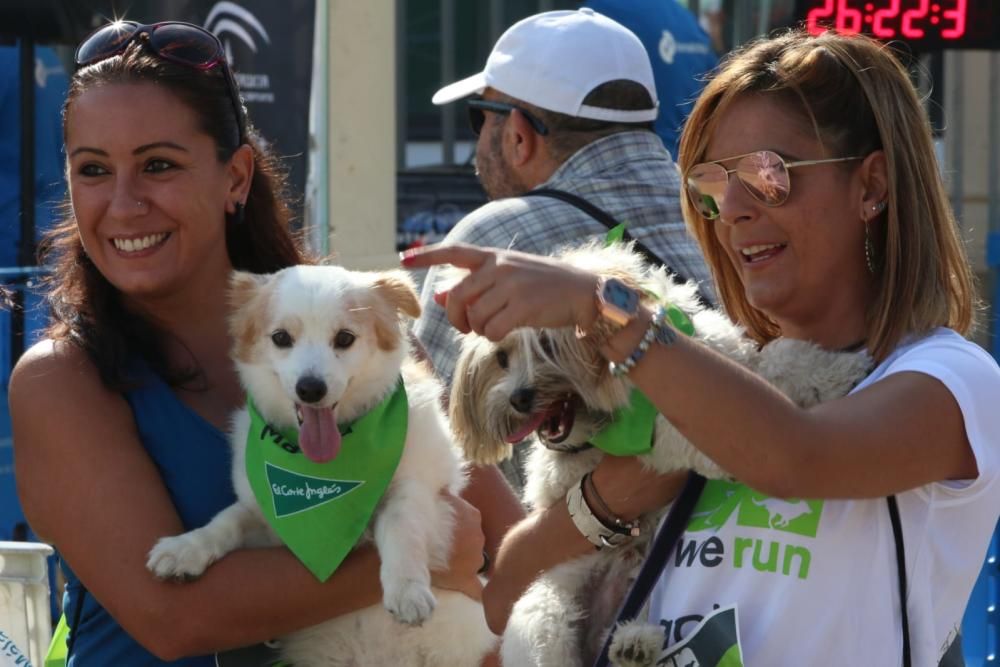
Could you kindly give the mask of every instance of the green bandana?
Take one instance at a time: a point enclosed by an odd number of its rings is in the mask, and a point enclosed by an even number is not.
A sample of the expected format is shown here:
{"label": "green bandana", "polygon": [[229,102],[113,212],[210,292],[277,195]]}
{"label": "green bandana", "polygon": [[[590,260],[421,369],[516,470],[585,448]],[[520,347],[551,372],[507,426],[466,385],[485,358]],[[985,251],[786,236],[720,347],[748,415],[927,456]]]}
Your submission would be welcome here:
{"label": "green bandana", "polygon": [[277,429],[266,423],[249,397],[248,406],[251,422],[246,445],[246,470],[252,490],[265,517],[284,543],[321,582],[332,574],[358,541],[391,480],[401,457],[407,430],[408,404],[404,386],[401,380],[396,390],[369,412],[351,424],[338,426],[342,434],[342,446],[339,456],[325,463],[315,463],[304,456],[299,449],[297,428]]}
{"label": "green bandana", "polygon": [[[606,453],[617,456],[628,456],[648,453],[652,448],[652,442],[655,420],[659,411],[639,389],[633,388],[630,397],[630,404],[616,410],[610,423],[591,439],[592,444]],[[684,312],[672,305],[667,305],[664,310],[672,326],[688,336],[695,334],[693,324]]]}
{"label": "green bandana", "polygon": [[[617,456],[626,456],[644,454],[651,451],[654,426],[658,410],[640,390],[633,388],[630,397],[630,404],[616,410],[610,423],[591,439],[592,444],[606,453]],[[668,304],[664,306],[668,320],[674,328],[689,336],[694,335],[694,327],[687,315],[675,306]],[[623,239],[624,225],[619,225],[609,231],[605,239],[606,246]],[[655,294],[651,294],[655,299],[660,300]]]}
{"label": "green bandana", "polygon": [[619,224],[609,229],[609,230],[605,238],[605,245],[608,246],[615,242],[619,242],[623,241],[626,228],[626,223],[619,223]]}
{"label": "green bandana", "polygon": [[633,387],[630,397],[630,404],[616,410],[610,423],[591,439],[592,444],[606,453],[617,456],[628,456],[648,453],[652,448],[652,441],[655,419],[658,413],[657,409],[641,391]]}

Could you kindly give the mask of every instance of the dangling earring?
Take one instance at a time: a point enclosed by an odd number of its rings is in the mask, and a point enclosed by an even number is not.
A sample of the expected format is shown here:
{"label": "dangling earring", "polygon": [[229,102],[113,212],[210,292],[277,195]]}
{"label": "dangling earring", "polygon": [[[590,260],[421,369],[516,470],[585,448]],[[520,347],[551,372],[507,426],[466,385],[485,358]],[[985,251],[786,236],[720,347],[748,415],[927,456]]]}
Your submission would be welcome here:
{"label": "dangling earring", "polygon": [[874,249],[869,230],[869,221],[865,221],[865,232],[864,247],[866,264],[870,274],[875,274],[874,257]]}
{"label": "dangling earring", "polygon": [[244,223],[245,217],[245,207],[244,203],[240,202],[236,202],[234,205],[234,220],[235,224],[240,225]]}
{"label": "dangling earring", "polygon": [[873,243],[871,239],[869,227],[870,221],[884,211],[887,205],[884,200],[872,205],[872,217],[864,220],[865,228],[865,232],[864,247],[866,264],[870,274],[875,274],[875,252]]}

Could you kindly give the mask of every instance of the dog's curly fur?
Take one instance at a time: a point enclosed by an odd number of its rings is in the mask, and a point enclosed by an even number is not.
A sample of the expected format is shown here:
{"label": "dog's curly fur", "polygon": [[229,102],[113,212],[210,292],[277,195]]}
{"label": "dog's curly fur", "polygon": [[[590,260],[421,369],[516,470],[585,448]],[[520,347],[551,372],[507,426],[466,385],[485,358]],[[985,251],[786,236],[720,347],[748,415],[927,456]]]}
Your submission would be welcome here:
{"label": "dog's curly fur", "polygon": [[[464,338],[450,397],[450,422],[469,460],[491,464],[512,456],[512,443],[536,432],[538,438],[527,460],[524,502],[535,508],[545,508],[563,500],[569,488],[595,467],[604,454],[587,443],[609,421],[614,410],[627,404],[633,387],[627,378],[614,378],[592,340],[580,339],[572,328],[541,330],[519,329],[497,344],[471,334]],[[537,579],[514,607],[501,643],[504,665],[565,667],[589,664],[602,645],[618,607],[645,554],[647,539],[638,539],[624,547],[603,550],[556,567]],[[559,257],[575,266],[619,279],[683,310],[693,322],[696,338],[731,359],[761,374],[803,407],[846,394],[871,367],[868,354],[827,352],[808,342],[780,339],[761,349],[720,312],[700,306],[694,284],[676,285],[663,269],[652,268],[627,246],[602,247],[595,244],[563,252]],[[691,468],[710,478],[726,477],[725,472],[692,445],[662,416],[656,418],[653,451],[641,457],[646,465],[661,472]],[[635,625],[617,636],[612,661],[635,666],[635,655],[647,655],[648,633]],[[642,517],[642,535],[650,535],[663,513]]]}

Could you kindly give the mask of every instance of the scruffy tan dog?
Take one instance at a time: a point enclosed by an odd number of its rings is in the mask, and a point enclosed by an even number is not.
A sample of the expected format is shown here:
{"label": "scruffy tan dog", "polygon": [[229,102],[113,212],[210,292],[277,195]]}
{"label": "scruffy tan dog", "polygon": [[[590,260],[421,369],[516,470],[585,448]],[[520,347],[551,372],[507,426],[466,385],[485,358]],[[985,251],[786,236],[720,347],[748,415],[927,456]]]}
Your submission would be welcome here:
{"label": "scruffy tan dog", "polygon": [[[537,440],[527,460],[524,501],[533,508],[544,508],[563,501],[568,490],[605,455],[589,440],[609,422],[614,411],[628,403],[633,386],[627,378],[614,377],[592,341],[578,338],[573,328],[543,330],[519,329],[497,344],[476,335],[465,336],[450,395],[450,422],[469,460],[491,464],[510,457],[513,445],[534,435]],[[618,607],[645,554],[647,537],[615,549],[605,549],[558,566],[536,580],[514,607],[501,643],[503,662],[508,665],[568,667],[590,664],[602,645]],[[870,370],[871,360],[866,353],[831,353],[807,342],[779,339],[761,349],[720,312],[700,306],[694,285],[676,285],[664,270],[650,268],[628,246],[588,246],[559,255],[573,265],[617,278],[685,311],[695,328],[695,338],[762,375],[803,407],[846,394]],[[648,466],[662,472],[691,468],[710,478],[726,477],[725,472],[692,445],[662,416],[656,417],[652,451],[641,457]],[[659,653],[648,633],[633,630],[613,645],[612,660],[615,664],[638,665]],[[642,517],[642,535],[651,535],[662,513]]]}

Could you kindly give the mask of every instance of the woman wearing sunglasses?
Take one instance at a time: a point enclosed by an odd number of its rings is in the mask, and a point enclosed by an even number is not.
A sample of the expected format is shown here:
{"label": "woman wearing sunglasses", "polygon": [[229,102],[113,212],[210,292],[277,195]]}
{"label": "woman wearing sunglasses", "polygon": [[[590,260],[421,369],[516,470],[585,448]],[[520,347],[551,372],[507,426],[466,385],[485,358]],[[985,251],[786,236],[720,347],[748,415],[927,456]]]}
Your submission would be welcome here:
{"label": "woman wearing sunglasses", "polygon": [[[726,59],[694,106],[682,136],[679,159],[688,192],[684,216],[711,266],[725,310],[759,344],[781,337],[811,340],[830,350],[868,349],[876,367],[847,397],[801,410],[763,381],[682,335],[666,336],[645,307],[607,338],[602,349],[611,363],[633,358],[630,378],[689,439],[740,482],[710,481],[652,593],[650,621],[665,629],[667,646],[689,639],[685,655],[713,665],[730,650],[748,665],[920,665],[961,664],[958,635],[967,599],[979,572],[1000,506],[1000,368],[982,349],[967,340],[976,307],[971,272],[938,170],[928,121],[907,73],[887,47],[868,38],[790,33],[753,43]],[[472,270],[444,299],[453,325],[499,339],[514,327],[578,325],[587,331],[600,316],[595,293],[598,277],[543,258],[469,247],[437,247],[402,258],[405,267],[452,263]],[[486,609],[504,612],[538,571],[593,549],[559,504],[514,527],[505,539],[484,597]],[[678,476],[653,477],[633,459],[606,457],[591,479],[603,503],[591,508],[606,525],[630,520],[677,494]],[[656,343],[634,352],[648,330]]]}
{"label": "woman wearing sunglasses", "polygon": [[[285,549],[248,549],[223,558],[194,583],[159,582],[146,569],[147,554],[158,538],[196,528],[233,502],[226,437],[229,415],[245,400],[229,355],[226,290],[232,269],[268,272],[308,260],[290,232],[283,178],[248,122],[219,40],[197,26],[174,22],[147,26],[122,21],[99,29],[78,47],[76,71],[65,104],[64,133],[71,204],[65,221],[47,242],[46,265],[52,267],[50,338],[30,349],[17,364],[10,386],[18,485],[24,510],[37,533],[55,544],[68,568],[64,610],[70,626],[70,665],[217,665],[214,653],[259,642],[380,601],[377,554],[370,550],[350,555],[335,576],[322,585]],[[476,572],[483,560],[478,511],[456,498],[460,536],[449,572],[436,573],[436,585],[480,594]],[[224,664],[258,664],[246,652]]]}

